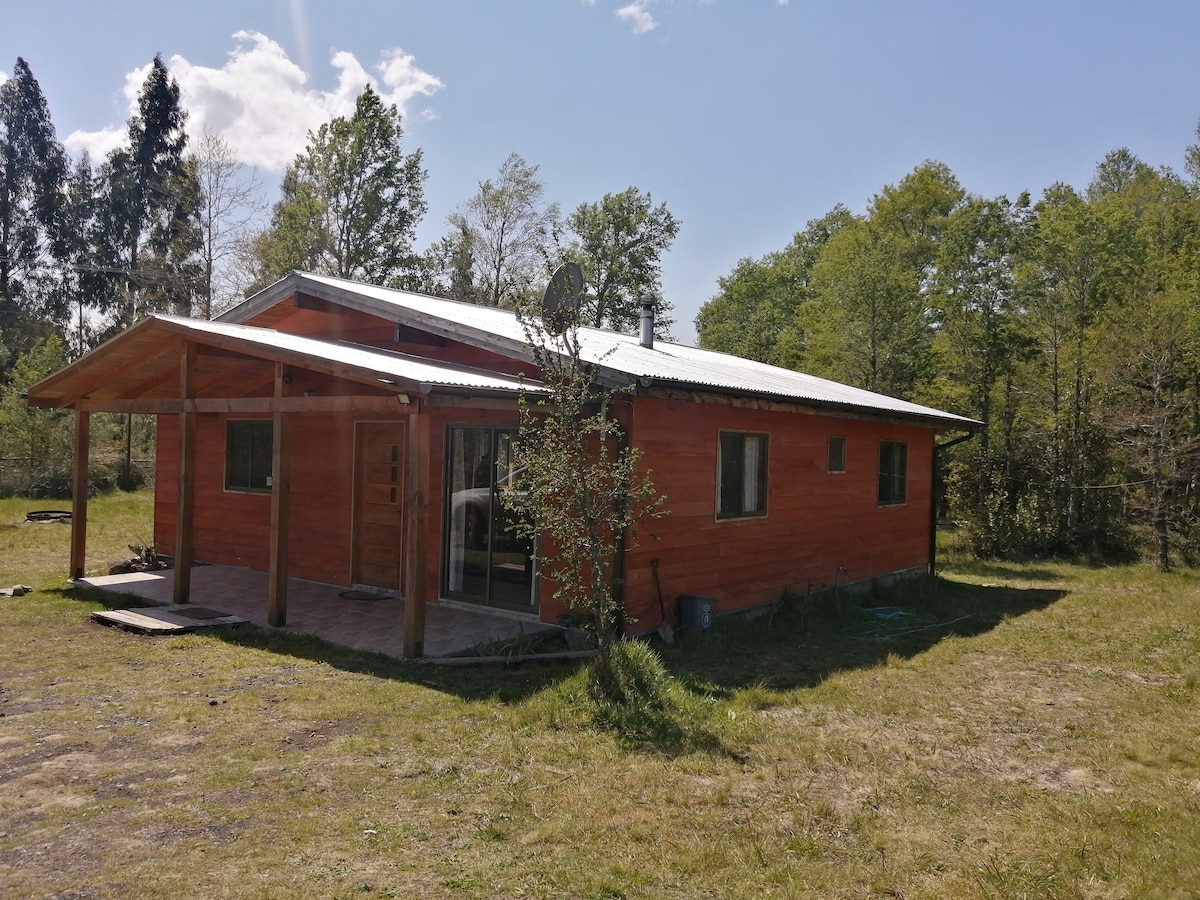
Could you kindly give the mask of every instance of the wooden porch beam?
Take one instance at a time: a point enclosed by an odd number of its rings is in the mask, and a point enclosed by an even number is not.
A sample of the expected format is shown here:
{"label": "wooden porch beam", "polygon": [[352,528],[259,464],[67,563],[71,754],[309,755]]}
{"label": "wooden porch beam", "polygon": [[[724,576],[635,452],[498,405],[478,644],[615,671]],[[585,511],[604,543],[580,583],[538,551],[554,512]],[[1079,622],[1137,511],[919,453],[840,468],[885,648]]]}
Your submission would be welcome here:
{"label": "wooden porch beam", "polygon": [[269,414],[276,412],[342,412],[389,413],[412,411],[412,403],[406,404],[395,394],[371,396],[256,397],[231,398],[116,400],[90,399],[77,401],[75,408],[83,411],[152,414],[178,414],[186,410],[202,414],[227,413]]}
{"label": "wooden porch beam", "polygon": [[73,466],[70,569],[71,579],[84,578],[85,572],[89,469],[90,429],[90,415],[87,411],[75,410],[74,460]]}
{"label": "wooden porch beam", "polygon": [[407,442],[408,521],[406,530],[404,604],[404,624],[403,655],[408,658],[421,658],[424,653],[426,603],[430,593],[427,567],[428,553],[428,487],[429,481],[430,429],[429,416],[419,412],[408,419]]}
{"label": "wooden porch beam", "polygon": [[[288,478],[289,468],[287,433],[288,418],[277,403],[273,411],[271,508],[268,603],[267,618],[269,625],[279,627],[286,625],[288,567],[288,495],[290,487]],[[282,399],[284,387],[284,367],[282,363],[275,363],[274,388],[275,400]]]}
{"label": "wooden porch beam", "polygon": [[[190,599],[190,584],[194,550],[194,511],[196,448],[196,412],[185,409],[179,414],[179,459],[174,568],[173,603],[186,604]],[[179,373],[181,398],[187,399],[193,393],[196,355],[196,345],[185,341],[180,358]]]}

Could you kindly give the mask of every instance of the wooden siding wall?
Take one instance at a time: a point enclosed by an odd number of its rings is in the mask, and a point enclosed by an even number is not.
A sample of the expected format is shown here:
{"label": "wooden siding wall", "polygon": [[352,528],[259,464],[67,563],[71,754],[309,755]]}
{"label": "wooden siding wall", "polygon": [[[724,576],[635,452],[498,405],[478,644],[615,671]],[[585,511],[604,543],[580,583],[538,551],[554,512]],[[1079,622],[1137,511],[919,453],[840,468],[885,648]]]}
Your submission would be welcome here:
{"label": "wooden siding wall", "polygon": [[[290,418],[291,467],[289,572],[292,576],[341,584],[349,584],[354,425],[353,415],[296,414]],[[224,489],[226,416],[205,415],[198,417],[196,440],[195,559],[265,571],[268,566],[270,522],[270,494],[230,491]],[[177,479],[177,417],[159,416],[157,485],[173,485]],[[156,492],[155,515],[155,545],[168,553],[173,545],[176,502],[173,490]]]}
{"label": "wooden siding wall", "polygon": [[[771,412],[640,398],[635,403],[631,431],[658,488],[667,497],[668,516],[643,526],[639,544],[626,557],[626,600],[629,613],[638,620],[631,631],[654,629],[661,619],[650,560],[659,559],[663,595],[670,615],[682,593],[714,596],[718,613],[777,600],[785,589],[800,592],[834,585],[842,566],[841,582],[858,581],[929,563],[929,501],[933,431],[925,428],[794,413]],[[716,521],[717,443],[721,429],[769,434],[767,516]],[[881,439],[908,442],[907,504],[889,507],[877,506],[878,453]],[[845,437],[846,471],[840,474],[827,473],[828,437]]]}
{"label": "wooden siding wall", "polygon": [[[378,416],[365,417],[349,414],[293,414],[290,419],[291,470],[289,572],[292,576],[339,585],[350,584],[355,421],[382,421]],[[196,457],[195,558],[199,561],[267,570],[271,495],[224,490],[225,416],[198,416]],[[443,471],[447,425],[486,423],[516,427],[516,413],[464,408],[428,408],[423,414],[430,417],[429,528],[427,572],[431,585],[438,585],[441,546]],[[159,416],[157,484],[167,486],[177,483],[177,417]],[[175,491],[158,490],[155,505],[155,544],[160,552],[171,554],[174,542]],[[407,422],[409,415],[398,413],[393,420]]]}
{"label": "wooden siding wall", "polygon": [[[718,613],[774,601],[786,589],[799,592],[833,586],[842,567],[841,581],[859,581],[928,563],[929,488],[933,432],[927,428],[638,398],[631,412],[621,410],[659,490],[666,495],[669,515],[642,527],[638,545],[626,555],[625,594],[634,632],[653,629],[660,620],[651,560],[658,559],[664,600],[671,615],[682,593],[714,596]],[[292,576],[343,585],[350,580],[355,420],[362,416],[299,414],[292,416],[292,479],[289,569]],[[199,416],[197,430],[195,559],[266,571],[269,542],[270,495],[224,491],[225,416]],[[717,442],[721,429],[769,434],[768,495],[766,517],[716,521]],[[447,425],[484,423],[515,426],[515,413],[464,408],[428,408],[430,437],[428,578],[433,586],[439,584],[445,439]],[[879,441],[902,440],[908,444],[907,504],[881,508],[876,503]],[[159,420],[158,485],[174,485],[177,477],[177,418],[163,415]],[[168,554],[174,545],[175,494],[167,489],[156,496],[155,545]],[[827,473],[827,441],[831,435],[846,439],[846,473]],[[542,583],[541,619],[552,624],[565,609],[552,598],[552,585]]]}

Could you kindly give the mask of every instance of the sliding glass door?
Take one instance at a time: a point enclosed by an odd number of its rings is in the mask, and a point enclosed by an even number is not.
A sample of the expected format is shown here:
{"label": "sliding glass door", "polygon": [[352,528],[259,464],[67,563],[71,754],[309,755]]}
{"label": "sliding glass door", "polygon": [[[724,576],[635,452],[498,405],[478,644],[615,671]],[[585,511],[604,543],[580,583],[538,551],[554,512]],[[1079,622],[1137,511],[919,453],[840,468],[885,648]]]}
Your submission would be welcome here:
{"label": "sliding glass door", "polygon": [[512,451],[516,429],[481,426],[453,426],[448,430],[444,508],[443,595],[510,610],[535,611],[533,541],[519,536],[512,530],[513,516],[500,499],[505,491],[519,490],[519,472],[515,469]]}

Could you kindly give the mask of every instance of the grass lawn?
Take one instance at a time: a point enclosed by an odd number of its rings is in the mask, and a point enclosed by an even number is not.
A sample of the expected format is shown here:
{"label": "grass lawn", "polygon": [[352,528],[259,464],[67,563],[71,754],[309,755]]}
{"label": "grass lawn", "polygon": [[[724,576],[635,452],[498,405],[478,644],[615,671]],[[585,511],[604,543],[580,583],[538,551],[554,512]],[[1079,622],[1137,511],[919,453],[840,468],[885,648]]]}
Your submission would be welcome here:
{"label": "grass lawn", "polygon": [[[0,585],[31,584],[35,594],[0,600],[0,895],[7,897],[586,897],[834,897],[1131,898],[1200,896],[1200,573],[1062,564],[986,564],[950,558],[940,577],[870,597],[793,598],[768,618],[718,621],[714,631],[663,649],[663,658],[691,695],[707,741],[638,740],[589,726],[577,669],[556,663],[456,671],[394,661],[255,628],[181,637],[147,638],[95,625],[88,615],[112,600],[66,586],[67,527],[18,524],[26,510],[55,504],[0,500]],[[148,496],[99,498],[92,506],[96,566],[149,539]]]}

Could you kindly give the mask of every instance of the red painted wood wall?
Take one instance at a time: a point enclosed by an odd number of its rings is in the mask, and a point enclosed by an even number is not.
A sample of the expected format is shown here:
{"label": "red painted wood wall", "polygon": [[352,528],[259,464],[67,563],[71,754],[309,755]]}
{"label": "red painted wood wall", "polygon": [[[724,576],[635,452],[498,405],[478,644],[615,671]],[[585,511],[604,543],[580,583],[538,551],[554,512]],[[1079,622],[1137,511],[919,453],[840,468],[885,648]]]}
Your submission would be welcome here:
{"label": "red painted wood wall", "polygon": [[[379,416],[363,417],[355,414],[295,413],[289,416],[291,459],[289,506],[289,575],[339,585],[350,584],[353,514],[355,421],[383,421]],[[226,416],[204,415],[197,422],[194,556],[200,561],[265,571],[269,563],[270,494],[224,490]],[[427,558],[429,583],[439,585],[445,436],[448,425],[487,423],[516,427],[517,413],[464,408],[429,408],[423,414],[430,416],[429,539]],[[156,467],[155,546],[165,554],[173,553],[178,456],[177,417],[160,415]],[[407,422],[408,415],[398,413],[394,421]]]}
{"label": "red painted wood wall", "polygon": [[[834,585],[842,566],[841,582],[859,581],[929,563],[930,484],[933,431],[925,428],[787,412],[776,412],[638,398],[633,412],[632,434],[657,487],[667,498],[668,516],[647,524],[626,561],[626,600],[629,613],[639,620],[631,629],[638,632],[656,627],[661,620],[650,561],[657,558],[668,614],[681,593],[714,596],[718,613],[777,600],[785,589],[798,592]],[[769,434],[767,513],[765,517],[723,520],[716,519],[718,433],[723,429]],[[907,504],[881,507],[877,502],[879,444],[883,439],[908,442]],[[845,473],[827,472],[829,436],[845,437]]]}

